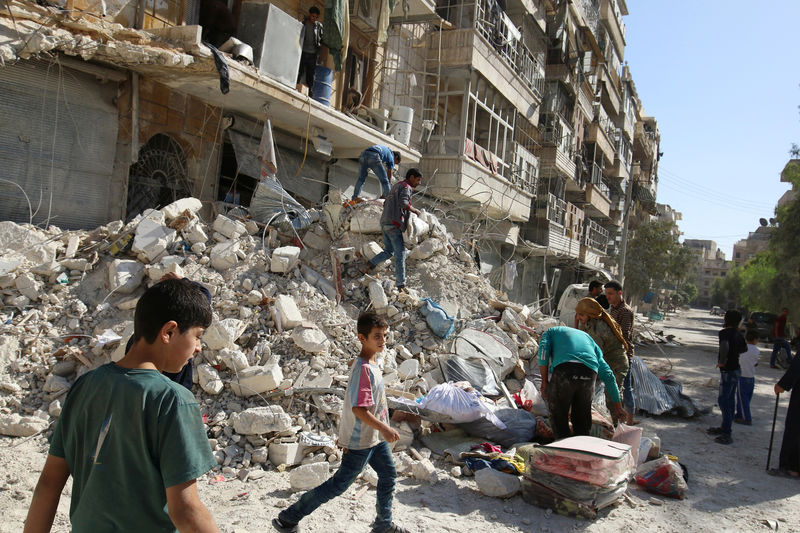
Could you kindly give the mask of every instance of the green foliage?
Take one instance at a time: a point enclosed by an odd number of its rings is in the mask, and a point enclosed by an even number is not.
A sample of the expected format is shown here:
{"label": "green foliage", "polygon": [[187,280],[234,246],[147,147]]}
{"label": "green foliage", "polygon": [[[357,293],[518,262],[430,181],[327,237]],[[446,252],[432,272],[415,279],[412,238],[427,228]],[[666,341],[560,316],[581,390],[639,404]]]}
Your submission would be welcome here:
{"label": "green foliage", "polygon": [[692,251],[678,243],[673,233],[675,226],[672,222],[652,221],[639,226],[628,244],[625,268],[625,292],[632,297],[642,295],[651,290],[655,290],[671,283],[678,287],[688,280],[695,267],[696,257]]}
{"label": "green foliage", "polygon": [[682,293],[685,295],[685,302],[690,302],[694,300],[697,296],[699,292],[695,283],[690,281],[682,284],[680,291]]}

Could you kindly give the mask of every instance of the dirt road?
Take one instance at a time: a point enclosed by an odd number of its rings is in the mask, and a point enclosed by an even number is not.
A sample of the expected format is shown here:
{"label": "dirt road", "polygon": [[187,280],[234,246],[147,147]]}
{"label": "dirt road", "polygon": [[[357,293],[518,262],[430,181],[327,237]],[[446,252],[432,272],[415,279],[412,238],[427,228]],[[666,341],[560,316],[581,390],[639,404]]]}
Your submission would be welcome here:
{"label": "dirt road", "polygon": [[[645,434],[656,434],[661,438],[662,449],[675,455],[689,468],[689,497],[683,501],[663,499],[651,503],[651,495],[633,486],[628,490],[632,500],[605,511],[593,522],[562,517],[527,504],[518,496],[506,501],[481,496],[471,478],[448,479],[432,486],[401,477],[398,484],[394,510],[396,521],[414,532],[448,531],[453,532],[549,532],[572,531],[606,532],[629,531],[768,531],[765,520],[778,521],[779,531],[800,531],[800,480],[772,478],[765,471],[775,397],[771,388],[781,374],[767,365],[771,348],[761,344],[762,358],[757,370],[752,426],[734,425],[733,445],[719,445],[704,430],[721,422],[716,402],[718,372],[715,368],[717,335],[722,319],[705,311],[693,310],[654,324],[654,328],[674,335],[683,346],[663,346],[664,356],[656,346],[637,346],[637,352],[657,374],[670,373],[684,384],[684,392],[706,407],[715,405],[711,414],[689,420],[667,417],[641,418]],[[237,480],[212,484],[206,478],[199,481],[201,495],[224,532],[249,533],[272,531],[269,521],[280,509],[297,498],[289,492],[288,475],[272,470],[257,481],[243,483]],[[46,452],[46,442],[40,438],[24,442],[3,437],[0,441],[0,531],[19,532]],[[359,481],[342,497],[324,506],[303,523],[305,532],[367,532],[374,513],[375,489],[364,490]],[[781,398],[772,464],[776,466],[788,398]],[[68,497],[62,497],[54,531],[68,531]]]}

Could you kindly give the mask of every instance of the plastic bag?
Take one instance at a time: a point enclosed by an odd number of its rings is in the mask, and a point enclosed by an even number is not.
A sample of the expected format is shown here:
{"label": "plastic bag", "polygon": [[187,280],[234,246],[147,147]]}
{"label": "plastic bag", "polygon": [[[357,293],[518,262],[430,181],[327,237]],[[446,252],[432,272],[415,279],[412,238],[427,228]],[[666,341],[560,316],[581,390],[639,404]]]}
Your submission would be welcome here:
{"label": "plastic bag", "polygon": [[683,477],[683,471],[680,465],[665,455],[660,458],[643,464],[636,470],[635,479],[638,485],[642,486],[646,491],[678,499],[684,499],[688,490],[688,486]]}
{"label": "plastic bag", "polygon": [[428,325],[435,335],[446,340],[453,331],[455,323],[455,318],[448,315],[440,305],[429,298],[424,298],[420,300],[424,302],[421,308],[421,312],[426,319]]}
{"label": "plastic bag", "polygon": [[483,395],[493,397],[502,395],[502,393],[491,369],[486,361],[480,359],[469,361],[462,358],[456,355],[448,355],[444,361],[443,372],[447,380],[452,381],[467,381]]}
{"label": "plastic bag", "polygon": [[525,407],[525,409],[538,416],[549,416],[549,412],[546,404],[535,384],[531,381],[526,379],[523,387],[519,394],[520,394],[521,399],[526,407],[530,401],[530,408]]}
{"label": "plastic bag", "polygon": [[473,391],[468,392],[456,386],[452,383],[445,383],[434,386],[420,403],[420,407],[445,415],[452,419],[454,423],[471,422],[483,417],[489,419],[493,424],[505,430],[505,425],[498,419],[490,408],[481,401],[477,393]]}

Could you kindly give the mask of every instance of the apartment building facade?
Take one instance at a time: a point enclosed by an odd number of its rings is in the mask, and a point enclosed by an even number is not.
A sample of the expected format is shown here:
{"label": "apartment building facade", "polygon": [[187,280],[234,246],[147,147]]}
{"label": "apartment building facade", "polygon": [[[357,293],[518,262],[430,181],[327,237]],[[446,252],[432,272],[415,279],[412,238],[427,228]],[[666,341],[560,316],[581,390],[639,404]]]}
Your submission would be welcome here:
{"label": "apartment building facade", "polygon": [[[336,0],[330,13],[320,1],[276,0],[264,27],[268,40],[272,19],[294,28],[314,4],[340,27],[343,47],[321,57],[322,64],[333,68],[329,97],[320,101],[296,88],[291,74],[273,72],[259,49],[252,66],[222,54],[228,74],[222,76],[209,49],[200,43],[197,0],[172,0],[161,5],[135,0],[97,3],[69,0],[64,11],[13,0],[8,11],[25,21],[19,42],[0,48],[9,66],[0,68],[0,85],[17,95],[20,125],[25,114],[39,118],[26,130],[13,121],[0,128],[0,159],[22,189],[54,199],[52,214],[65,228],[97,225],[190,194],[215,207],[221,203],[248,204],[259,179],[258,147],[266,120],[270,122],[277,152],[278,178],[283,187],[302,202],[319,203],[333,188],[351,194],[361,150],[378,143],[402,153],[402,169],[419,166],[426,175],[420,201],[440,213],[455,236],[472,242],[481,257],[482,269],[517,300],[533,302],[564,285],[599,275],[612,276],[627,213],[629,229],[655,212],[660,136],[655,118],[646,116],[629,69],[624,65],[626,1],[620,0],[411,0],[389,7],[388,0]],[[34,215],[16,191],[0,187],[0,204],[12,220],[42,222],[41,210]],[[242,13],[256,8],[248,0],[229,0],[227,4],[242,30]],[[400,135],[395,110],[410,120],[410,134]],[[369,179],[364,194],[380,194],[376,180]],[[11,31],[14,22],[3,13],[0,22]],[[334,68],[339,53],[341,69]]]}
{"label": "apartment building facade", "polygon": [[718,248],[716,242],[711,240],[685,239],[683,244],[692,250],[697,255],[696,275],[698,294],[694,304],[701,307],[710,307],[714,280],[726,277],[733,265],[733,261],[726,260],[724,252]]}

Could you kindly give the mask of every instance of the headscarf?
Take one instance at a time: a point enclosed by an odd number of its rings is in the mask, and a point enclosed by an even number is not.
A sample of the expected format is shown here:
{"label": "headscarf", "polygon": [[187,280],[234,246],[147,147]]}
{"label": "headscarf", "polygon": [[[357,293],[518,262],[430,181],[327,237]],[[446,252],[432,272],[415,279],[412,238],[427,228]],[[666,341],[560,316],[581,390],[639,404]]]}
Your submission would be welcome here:
{"label": "headscarf", "polygon": [[593,319],[602,319],[610,328],[616,337],[622,344],[626,351],[629,349],[629,345],[624,337],[620,326],[602,307],[594,298],[586,297],[579,301],[575,308],[575,312],[587,315]]}

